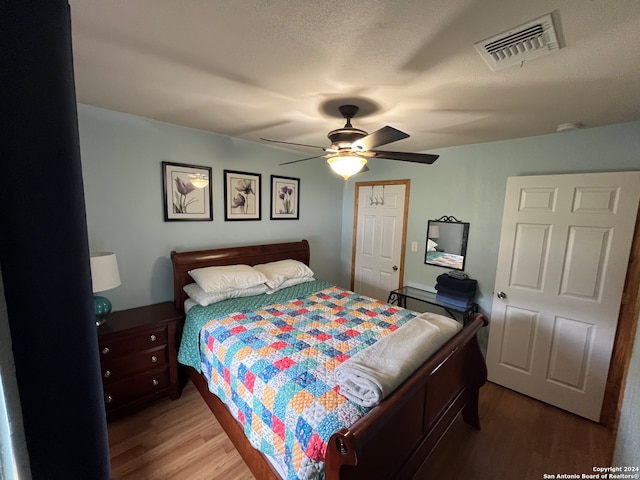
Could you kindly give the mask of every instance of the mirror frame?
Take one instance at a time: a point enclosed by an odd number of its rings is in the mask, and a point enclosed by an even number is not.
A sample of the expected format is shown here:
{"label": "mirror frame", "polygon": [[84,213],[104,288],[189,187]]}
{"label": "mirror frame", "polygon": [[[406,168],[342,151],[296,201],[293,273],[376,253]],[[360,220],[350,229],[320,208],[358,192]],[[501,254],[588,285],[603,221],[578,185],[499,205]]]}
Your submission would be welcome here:
{"label": "mirror frame", "polygon": [[[466,262],[467,245],[469,228],[470,223],[461,221],[452,216],[444,216],[433,220],[428,220],[427,227],[427,232],[425,246],[425,258],[424,263],[430,265],[438,267],[445,268],[452,270],[459,270],[464,271]],[[459,269],[450,265],[435,263],[428,260],[428,253],[429,231],[434,223],[454,224],[462,226],[461,236],[462,235],[461,241],[460,256],[462,256],[462,265]],[[447,254],[452,252],[443,252]]]}

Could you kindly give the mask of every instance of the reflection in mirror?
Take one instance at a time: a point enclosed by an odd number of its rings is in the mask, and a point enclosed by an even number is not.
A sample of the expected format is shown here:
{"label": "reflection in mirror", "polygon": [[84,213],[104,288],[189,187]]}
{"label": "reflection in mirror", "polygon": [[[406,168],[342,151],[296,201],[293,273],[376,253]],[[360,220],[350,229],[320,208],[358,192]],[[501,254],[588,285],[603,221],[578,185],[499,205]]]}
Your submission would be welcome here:
{"label": "reflection in mirror", "polygon": [[436,220],[428,220],[425,263],[455,270],[464,270],[469,224],[468,222],[462,222],[451,216],[444,216]]}

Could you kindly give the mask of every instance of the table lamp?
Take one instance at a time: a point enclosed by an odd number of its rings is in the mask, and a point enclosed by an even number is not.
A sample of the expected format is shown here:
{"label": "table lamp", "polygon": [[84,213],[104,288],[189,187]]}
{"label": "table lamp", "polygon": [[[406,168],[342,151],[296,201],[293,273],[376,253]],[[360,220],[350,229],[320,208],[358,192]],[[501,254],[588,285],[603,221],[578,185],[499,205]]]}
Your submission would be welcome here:
{"label": "table lamp", "polygon": [[[92,289],[93,293],[101,292],[115,288],[121,284],[119,272],[115,253],[107,252],[91,252],[90,261],[92,280]],[[102,296],[94,295],[94,307],[96,318],[96,326],[102,325],[111,311],[112,305],[108,299]]]}

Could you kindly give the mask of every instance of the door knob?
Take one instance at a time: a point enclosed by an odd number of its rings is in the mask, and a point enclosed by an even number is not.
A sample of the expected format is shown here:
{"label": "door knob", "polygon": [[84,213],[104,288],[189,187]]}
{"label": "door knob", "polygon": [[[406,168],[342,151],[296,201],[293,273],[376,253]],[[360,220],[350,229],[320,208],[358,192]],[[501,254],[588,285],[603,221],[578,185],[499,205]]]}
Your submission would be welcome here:
{"label": "door knob", "polygon": [[506,294],[504,292],[500,291],[498,292],[496,293],[498,294],[496,294],[499,299],[504,299],[506,298]]}
{"label": "door knob", "polygon": [[392,268],[393,271],[398,271],[398,266],[396,265],[395,264]]}

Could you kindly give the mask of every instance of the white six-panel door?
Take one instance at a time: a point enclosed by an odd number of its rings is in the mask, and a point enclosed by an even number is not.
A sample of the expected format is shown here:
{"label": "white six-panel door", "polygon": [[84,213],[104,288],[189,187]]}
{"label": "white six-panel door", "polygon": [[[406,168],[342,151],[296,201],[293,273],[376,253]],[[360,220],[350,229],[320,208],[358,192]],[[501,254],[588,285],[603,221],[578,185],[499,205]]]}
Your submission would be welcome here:
{"label": "white six-panel door", "polygon": [[487,356],[489,380],[595,421],[599,421],[640,195],[640,172],[610,173],[519,177],[509,177],[507,184]]}
{"label": "white six-panel door", "polygon": [[402,258],[404,245],[405,197],[408,185],[382,183],[377,185],[367,184],[356,184],[357,206],[357,219],[354,248],[353,291],[384,301],[388,299],[390,291],[399,287],[402,273]]}

